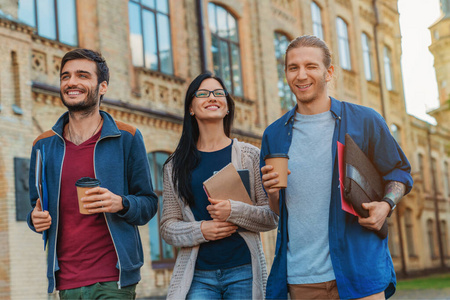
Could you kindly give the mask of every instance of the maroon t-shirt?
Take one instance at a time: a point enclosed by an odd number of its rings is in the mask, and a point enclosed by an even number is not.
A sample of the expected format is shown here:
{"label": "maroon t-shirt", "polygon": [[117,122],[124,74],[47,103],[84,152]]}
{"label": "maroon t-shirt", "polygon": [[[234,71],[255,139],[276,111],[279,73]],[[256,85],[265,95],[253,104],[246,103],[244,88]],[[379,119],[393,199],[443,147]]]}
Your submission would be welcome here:
{"label": "maroon t-shirt", "polygon": [[101,130],[97,134],[78,146],[65,139],[66,148],[62,171],[59,210],[59,219],[57,243],[57,256],[60,269],[56,274],[57,283],[56,288],[62,290],[87,286],[98,282],[119,281],[119,271],[116,267],[117,257],[110,233],[107,226],[104,214],[100,213],[91,215],[84,215],[79,213],[77,193],[75,183],[80,177],[95,177],[94,172],[93,158],[95,145],[100,136]]}

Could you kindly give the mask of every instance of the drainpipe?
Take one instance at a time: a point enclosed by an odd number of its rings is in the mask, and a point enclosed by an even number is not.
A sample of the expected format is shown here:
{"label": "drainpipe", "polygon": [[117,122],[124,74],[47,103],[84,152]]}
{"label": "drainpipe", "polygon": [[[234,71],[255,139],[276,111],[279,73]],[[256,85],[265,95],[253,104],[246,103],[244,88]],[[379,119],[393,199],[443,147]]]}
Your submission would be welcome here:
{"label": "drainpipe", "polygon": [[437,193],[437,186],[435,174],[434,166],[432,162],[431,147],[431,132],[430,125],[428,125],[427,132],[428,154],[430,164],[430,168],[433,187],[434,208],[435,214],[436,224],[438,239],[438,243],[439,251],[441,266],[443,268],[445,268],[445,260],[444,255],[443,246],[440,223],[439,209]]}
{"label": "drainpipe", "polygon": [[[379,17],[377,5],[377,0],[372,0],[372,3],[375,16],[375,25],[373,31],[374,36],[375,52],[378,72],[379,84],[381,104],[382,112],[381,112],[384,119],[387,120],[387,116],[385,107],[384,90],[383,88],[384,84],[381,74],[381,70],[380,55],[378,49],[379,49],[378,44],[378,28],[380,24],[379,21]],[[401,274],[406,275],[407,274],[406,267],[406,263],[404,251],[403,234],[401,225],[399,209],[396,209],[396,218],[399,238],[400,250],[401,266],[402,264],[401,270]]]}
{"label": "drainpipe", "polygon": [[205,38],[204,18],[203,5],[202,0],[198,0],[196,1],[197,15],[197,20],[199,43],[200,55],[201,67],[201,71],[202,73],[206,72],[208,68],[207,67],[206,47]]}

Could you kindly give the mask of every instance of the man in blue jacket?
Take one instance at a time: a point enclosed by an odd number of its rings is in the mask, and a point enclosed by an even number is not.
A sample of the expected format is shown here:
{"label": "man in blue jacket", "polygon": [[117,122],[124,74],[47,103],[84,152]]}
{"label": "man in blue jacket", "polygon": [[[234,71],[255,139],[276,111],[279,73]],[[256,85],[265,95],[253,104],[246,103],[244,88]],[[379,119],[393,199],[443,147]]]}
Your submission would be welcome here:
{"label": "man in blue jacket", "polygon": [[[85,49],[77,49],[66,53],[62,60],[60,75],[60,98],[69,111],[62,115],[50,131],[44,132],[34,142],[31,156],[30,175],[30,186],[34,186],[35,174],[36,150],[40,149],[45,158],[44,166],[48,196],[48,210],[42,211],[42,203],[35,188],[30,188],[30,198],[33,209],[28,216],[29,227],[36,232],[46,232],[48,236],[48,293],[57,289],[61,299],[134,299],[136,285],[140,279],[140,269],[143,264],[143,252],[138,227],[147,223],[157,212],[157,197],[153,191],[146,151],[141,133],[134,127],[115,120],[107,113],[99,109],[101,101],[108,88],[109,70],[106,62],[99,53]],[[84,206],[91,214],[80,214],[75,182],[82,177],[96,178],[101,182],[100,186],[88,190],[82,199]]]}
{"label": "man in blue jacket", "polygon": [[[262,141],[261,162],[264,186],[269,196],[272,209],[279,214],[280,218],[274,261],[268,281],[266,295],[268,299],[287,299],[287,293],[293,299],[332,299],[345,298],[386,299],[395,292],[396,279],[387,239],[381,239],[374,231],[379,229],[400,199],[413,188],[409,162],[391,134],[383,118],[374,109],[336,100],[328,95],[327,84],[333,78],[334,68],[331,64],[331,54],[326,44],[315,36],[301,36],[292,41],[286,50],[285,63],[285,74],[291,90],[297,98],[297,105],[265,130]],[[386,184],[383,201],[362,204],[369,212],[369,218],[359,218],[343,211],[341,205],[337,153],[337,140],[344,144],[347,132],[376,166]],[[264,166],[263,158],[270,153],[286,153],[290,156],[288,166],[291,173],[288,178],[288,187],[284,190],[271,187],[278,182],[278,174],[272,171],[272,166]]]}

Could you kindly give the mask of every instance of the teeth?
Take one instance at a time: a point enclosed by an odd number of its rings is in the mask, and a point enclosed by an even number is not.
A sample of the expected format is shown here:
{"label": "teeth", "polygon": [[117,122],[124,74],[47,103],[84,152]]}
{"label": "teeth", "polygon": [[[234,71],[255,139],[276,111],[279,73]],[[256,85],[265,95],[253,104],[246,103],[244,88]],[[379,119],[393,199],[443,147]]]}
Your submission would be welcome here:
{"label": "teeth", "polygon": [[77,95],[81,93],[77,91],[72,91],[67,93],[69,94],[67,95]]}
{"label": "teeth", "polygon": [[305,88],[309,87],[311,84],[307,84],[309,85],[299,85],[298,87],[302,89]]}

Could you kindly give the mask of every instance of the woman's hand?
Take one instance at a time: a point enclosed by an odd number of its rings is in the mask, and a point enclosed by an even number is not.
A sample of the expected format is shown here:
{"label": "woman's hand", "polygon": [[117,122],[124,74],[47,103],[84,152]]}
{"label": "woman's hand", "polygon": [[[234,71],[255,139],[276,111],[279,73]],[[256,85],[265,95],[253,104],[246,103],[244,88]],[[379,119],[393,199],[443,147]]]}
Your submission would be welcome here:
{"label": "woman's hand", "polygon": [[228,222],[225,222],[210,220],[208,221],[203,221],[201,224],[201,231],[203,235],[203,236],[206,240],[211,241],[222,239],[230,236],[234,233],[235,233],[238,227],[232,223]]}
{"label": "woman's hand", "polygon": [[230,200],[219,200],[213,199],[208,197],[208,199],[211,203],[212,204],[207,206],[207,209],[213,220],[225,222],[229,217],[231,213],[231,205],[229,201]]}

